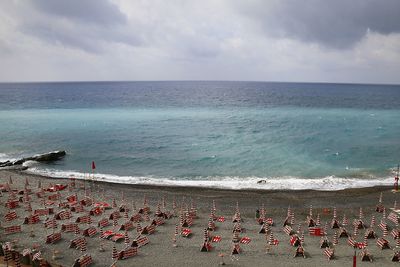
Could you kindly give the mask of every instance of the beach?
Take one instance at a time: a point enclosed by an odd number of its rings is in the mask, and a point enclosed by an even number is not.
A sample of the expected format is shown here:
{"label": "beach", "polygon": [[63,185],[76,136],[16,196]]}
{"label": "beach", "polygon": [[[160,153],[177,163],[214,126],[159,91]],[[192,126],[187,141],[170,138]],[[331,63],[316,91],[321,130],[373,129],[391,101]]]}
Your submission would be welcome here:
{"label": "beach", "polygon": [[[149,215],[152,219],[158,203],[164,198],[166,203],[166,210],[171,210],[174,197],[178,207],[190,205],[192,199],[197,207],[197,217],[190,228],[192,235],[188,238],[178,236],[175,248],[172,241],[175,230],[175,225],[179,223],[179,216],[166,219],[164,224],[156,227],[155,233],[148,236],[150,243],[138,249],[138,255],[128,259],[116,261],[116,266],[217,266],[221,260],[220,253],[224,254],[224,262],[229,266],[320,266],[325,263],[334,266],[351,266],[354,249],[347,244],[347,238],[339,238],[339,244],[335,246],[335,258],[328,262],[319,244],[320,236],[311,236],[305,223],[311,204],[314,220],[319,213],[322,227],[331,222],[334,208],[336,206],[338,220],[341,221],[344,213],[350,222],[346,228],[349,233],[353,232],[352,222],[359,217],[360,206],[364,214],[364,223],[368,226],[374,214],[376,222],[375,230],[379,238],[383,232],[377,227],[383,215],[374,211],[381,192],[387,216],[398,194],[392,193],[390,187],[376,187],[330,191],[298,190],[227,190],[192,187],[164,187],[144,185],[129,185],[98,182],[86,183],[94,188],[91,194],[95,200],[110,203],[115,199],[119,206],[122,202],[122,195],[127,206],[131,207],[133,202],[138,209],[143,203],[144,195],[148,200],[150,211]],[[19,250],[31,247],[35,243],[39,243],[43,257],[55,266],[72,266],[74,260],[82,254],[79,250],[68,248],[70,240],[74,239],[74,233],[63,233],[60,241],[54,244],[45,244],[46,228],[41,223],[32,225],[36,237],[29,237],[29,228],[26,224],[22,226],[22,233],[1,235],[1,242],[17,240]],[[57,179],[29,174],[18,171],[4,171],[0,172],[0,184],[5,184],[12,178],[12,188],[18,188],[22,190],[27,178],[33,191],[37,191],[38,180],[45,189],[51,184],[68,184],[68,179]],[[99,252],[100,240],[98,234],[93,237],[87,237],[87,253],[93,257],[93,266],[111,266],[114,261],[111,257],[114,243],[118,251],[124,249],[124,241],[115,243],[110,240],[104,240],[104,252]],[[289,205],[295,216],[293,230],[297,231],[299,223],[304,234],[304,247],[307,258],[293,257],[296,248],[289,244],[290,237],[283,232],[283,225]],[[216,205],[216,215],[226,217],[225,222],[214,221],[217,227],[211,234],[221,236],[221,242],[211,243],[213,249],[209,252],[200,252],[204,238],[204,227],[206,229],[213,199]],[[271,228],[275,239],[279,240],[279,245],[271,247],[270,252],[266,253],[266,235],[258,233],[261,226],[255,220],[256,212],[263,204],[266,210],[266,217],[274,219],[274,224]],[[237,204],[238,203],[242,220],[240,237],[250,237],[249,244],[240,244],[241,253],[231,258],[233,218]],[[391,265],[392,249],[381,250],[376,244],[376,239],[368,239],[368,250],[373,257],[373,263],[368,265]],[[84,195],[83,189],[76,188],[72,193],[67,190],[60,191],[62,198],[76,192],[80,200]],[[93,216],[93,225],[97,226],[98,219],[109,216],[112,210],[107,210],[102,216]],[[25,213],[22,208],[17,208],[19,218],[12,222],[21,224]],[[5,207],[6,193],[3,193],[1,209],[2,218],[7,211]],[[32,210],[41,207],[41,202],[32,196]],[[52,259],[54,249],[60,251],[61,258],[56,260]],[[355,241],[363,242],[364,230],[361,229]],[[327,236],[331,243],[334,230],[328,227]],[[136,235],[136,229],[128,231],[131,242]],[[395,242],[392,237],[388,236],[391,247],[395,249]],[[395,226],[391,221],[386,220],[391,230]],[[118,222],[120,224],[125,220],[121,217]],[[57,231],[64,222],[60,221]],[[114,228],[108,225],[105,230]],[[11,224],[2,222],[2,226]],[[47,228],[47,235],[52,232]],[[143,227],[147,222],[141,222]],[[86,212],[90,208],[85,206]],[[357,249],[357,254],[362,250]]]}

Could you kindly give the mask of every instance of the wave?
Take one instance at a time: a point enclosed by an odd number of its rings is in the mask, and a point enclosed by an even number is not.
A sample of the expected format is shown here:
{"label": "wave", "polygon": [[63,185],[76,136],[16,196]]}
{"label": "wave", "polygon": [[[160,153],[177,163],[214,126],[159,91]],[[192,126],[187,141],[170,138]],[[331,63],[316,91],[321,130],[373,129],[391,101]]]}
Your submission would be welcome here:
{"label": "wave", "polygon": [[[377,186],[388,186],[393,184],[393,177],[367,178],[363,179],[355,178],[350,178],[330,176],[317,178],[305,178],[286,176],[288,177],[206,177],[187,180],[181,178],[165,177],[135,176],[120,176],[109,174],[94,173],[94,179],[98,181],[123,184],[145,185],[168,186],[193,187],[213,188],[238,190],[243,189],[276,190],[303,190],[307,189],[325,191],[333,191],[351,188],[361,188]],[[65,171],[32,167],[25,172],[57,178],[71,178],[82,179],[93,178],[92,174],[85,173],[74,171]]]}

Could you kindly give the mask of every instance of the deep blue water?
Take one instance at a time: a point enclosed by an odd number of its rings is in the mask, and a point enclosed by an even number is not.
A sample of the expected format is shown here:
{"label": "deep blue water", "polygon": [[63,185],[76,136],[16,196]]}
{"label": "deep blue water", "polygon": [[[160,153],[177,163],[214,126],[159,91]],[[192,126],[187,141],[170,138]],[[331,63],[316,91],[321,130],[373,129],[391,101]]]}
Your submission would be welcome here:
{"label": "deep blue water", "polygon": [[33,165],[32,171],[53,173],[59,176],[79,175],[90,170],[90,161],[95,160],[97,167],[98,178],[131,183],[154,183],[232,187],[260,187],[255,182],[260,179],[265,179],[269,182],[263,187],[280,188],[323,188],[328,189],[371,185],[391,182],[391,170],[400,160],[400,86],[392,85],[324,84],[245,82],[79,82],[73,83],[20,83],[0,84],[0,159],[11,158],[54,150],[65,149],[69,155],[62,161],[48,165]]}

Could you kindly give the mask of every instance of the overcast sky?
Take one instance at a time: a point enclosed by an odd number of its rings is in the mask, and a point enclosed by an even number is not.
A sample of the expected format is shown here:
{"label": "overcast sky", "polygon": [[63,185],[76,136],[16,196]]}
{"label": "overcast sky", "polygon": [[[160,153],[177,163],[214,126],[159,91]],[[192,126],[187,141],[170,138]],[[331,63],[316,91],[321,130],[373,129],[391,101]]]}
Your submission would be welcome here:
{"label": "overcast sky", "polygon": [[167,0],[5,0],[0,2],[0,81],[62,81],[85,80],[239,80],[329,82],[400,83],[400,0],[242,0],[203,0],[199,1]]}

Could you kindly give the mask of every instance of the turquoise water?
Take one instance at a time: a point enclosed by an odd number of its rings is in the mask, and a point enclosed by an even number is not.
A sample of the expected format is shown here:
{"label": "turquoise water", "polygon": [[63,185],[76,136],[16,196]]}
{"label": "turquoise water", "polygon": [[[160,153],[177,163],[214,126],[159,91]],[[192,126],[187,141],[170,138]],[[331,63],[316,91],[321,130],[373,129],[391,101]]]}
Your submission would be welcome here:
{"label": "turquoise water", "polygon": [[[353,94],[351,85],[295,84],[278,84],[278,90],[274,84],[236,83],[232,90],[232,83],[177,83],[181,88],[163,82],[157,83],[147,83],[41,84],[24,85],[6,84],[0,86],[0,130],[0,159],[13,158],[55,150],[65,149],[68,155],[64,160],[46,165],[30,163],[31,171],[65,177],[72,175],[80,176],[89,171],[92,159],[96,162],[98,179],[130,183],[143,183],[211,186],[235,188],[301,188],[334,189],[392,183],[392,170],[399,160],[400,142],[400,113],[396,106],[389,103],[400,100],[400,90],[398,86],[367,86],[355,85]],[[32,101],[20,99],[12,95],[12,85],[17,92],[30,93]],[[102,101],[90,96],[98,93],[102,92]],[[264,178],[268,183],[260,185],[255,182]],[[69,88],[80,88],[72,92]],[[3,97],[11,98],[6,102]]]}

